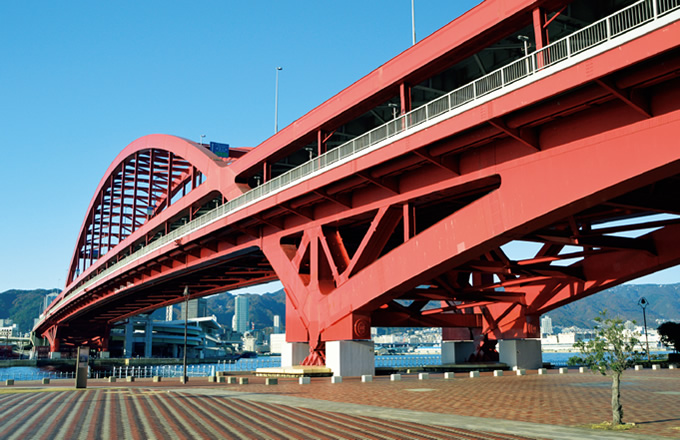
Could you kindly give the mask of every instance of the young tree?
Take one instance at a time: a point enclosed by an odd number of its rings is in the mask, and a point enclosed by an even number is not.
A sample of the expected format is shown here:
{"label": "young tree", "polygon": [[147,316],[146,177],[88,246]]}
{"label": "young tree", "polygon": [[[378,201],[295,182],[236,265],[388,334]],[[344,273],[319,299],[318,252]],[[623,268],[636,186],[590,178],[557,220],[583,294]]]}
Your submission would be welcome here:
{"label": "young tree", "polygon": [[626,369],[633,366],[641,357],[635,348],[639,345],[638,335],[624,329],[623,320],[607,318],[605,309],[596,319],[595,336],[587,341],[579,341],[573,345],[583,354],[582,360],[590,369],[603,375],[609,375],[612,379],[612,425],[616,426],[623,423],[623,410],[620,400],[620,380],[623,373]]}
{"label": "young tree", "polygon": [[661,342],[665,345],[670,348],[672,347],[676,353],[680,352],[680,323],[670,322],[665,322],[659,326],[657,330],[660,336]]}

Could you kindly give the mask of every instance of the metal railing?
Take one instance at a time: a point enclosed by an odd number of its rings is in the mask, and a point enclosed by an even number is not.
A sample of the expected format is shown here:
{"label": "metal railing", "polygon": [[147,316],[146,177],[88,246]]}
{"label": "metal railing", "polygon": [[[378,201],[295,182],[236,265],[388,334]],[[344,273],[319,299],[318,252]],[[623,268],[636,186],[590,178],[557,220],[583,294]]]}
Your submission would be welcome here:
{"label": "metal railing", "polygon": [[420,124],[442,117],[463,106],[533,75],[583,52],[617,37],[667,14],[680,9],[680,0],[641,0],[568,36],[511,63],[474,81],[388,122],[280,175],[182,226],[122,259],[112,266],[104,270],[71,292],[68,296],[79,293],[121,267],[152,252],[157,249],[239,209],[246,205],[268,196],[319,171],[407,131],[415,131]]}

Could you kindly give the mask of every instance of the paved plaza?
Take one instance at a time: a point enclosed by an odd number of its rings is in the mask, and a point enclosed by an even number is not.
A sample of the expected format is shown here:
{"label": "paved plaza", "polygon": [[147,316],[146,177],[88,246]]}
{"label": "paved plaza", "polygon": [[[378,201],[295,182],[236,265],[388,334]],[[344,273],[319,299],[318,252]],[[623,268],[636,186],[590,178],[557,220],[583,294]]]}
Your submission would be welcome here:
{"label": "paved plaza", "polygon": [[530,371],[523,377],[506,372],[501,378],[484,372],[478,379],[461,374],[450,380],[439,374],[431,374],[428,379],[419,380],[417,375],[403,375],[401,381],[390,381],[389,377],[376,377],[366,384],[358,378],[344,378],[342,383],[331,383],[330,378],[312,378],[310,384],[300,385],[297,379],[279,379],[278,385],[265,385],[265,379],[251,376],[247,385],[212,383],[206,378],[191,378],[186,385],[175,379],[165,379],[160,383],[147,379],[110,383],[103,379],[89,380],[87,390],[73,390],[73,380],[53,380],[48,386],[28,381],[0,387],[0,439],[100,438],[105,439],[198,438],[393,439],[633,439],[680,438],[680,370],[627,371],[623,378],[622,399],[626,421],[638,425],[631,431],[616,433],[590,430],[580,426],[610,420],[610,379],[602,376],[571,370],[563,376],[554,371],[542,376]]}

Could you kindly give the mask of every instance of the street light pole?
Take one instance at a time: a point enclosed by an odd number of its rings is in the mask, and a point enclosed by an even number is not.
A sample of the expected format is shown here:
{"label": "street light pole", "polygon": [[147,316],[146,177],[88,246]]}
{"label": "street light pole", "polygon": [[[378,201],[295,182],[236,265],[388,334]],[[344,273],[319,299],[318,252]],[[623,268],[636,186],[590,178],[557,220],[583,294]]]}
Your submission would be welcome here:
{"label": "street light pole", "polygon": [[641,297],[639,301],[638,300],[638,305],[642,307],[643,312],[643,316],[645,335],[646,342],[647,356],[648,362],[651,362],[649,346],[647,329],[646,316],[646,306],[649,304],[645,297]]}
{"label": "street light pole", "polygon": [[183,294],[185,299],[184,324],[184,339],[183,362],[183,372],[182,381],[183,383],[187,381],[187,333],[188,311],[188,303],[189,293],[188,286],[185,286]]}
{"label": "street light pole", "polygon": [[411,0],[411,5],[412,25],[412,45],[416,45],[416,36],[415,23],[414,4],[414,0]]}
{"label": "street light pole", "polygon": [[278,107],[279,85],[279,73],[282,69],[282,67],[276,67],[276,77],[275,98],[275,133],[279,132],[278,131]]}

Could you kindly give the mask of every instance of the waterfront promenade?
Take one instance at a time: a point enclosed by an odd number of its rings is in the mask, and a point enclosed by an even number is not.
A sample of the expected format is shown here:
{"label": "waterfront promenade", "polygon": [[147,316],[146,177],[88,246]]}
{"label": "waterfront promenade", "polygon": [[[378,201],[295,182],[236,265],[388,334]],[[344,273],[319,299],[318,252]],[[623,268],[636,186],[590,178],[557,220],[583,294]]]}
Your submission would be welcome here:
{"label": "waterfront promenade", "polygon": [[332,384],[329,378],[312,378],[309,385],[300,385],[296,379],[279,379],[278,385],[265,385],[265,379],[251,376],[247,385],[209,383],[208,378],[193,378],[185,385],[171,378],[157,384],[150,379],[109,383],[103,379],[89,380],[87,390],[73,390],[73,380],[54,380],[48,385],[30,382],[0,387],[0,439],[59,438],[145,439],[152,438],[352,438],[391,439],[431,438],[442,439],[627,439],[680,438],[680,370],[648,370],[627,371],[623,378],[622,399],[626,421],[638,424],[633,430],[622,433],[595,431],[578,426],[610,420],[610,383],[609,378],[573,370],[563,376],[554,371],[542,376],[528,370],[526,376],[516,376],[506,371],[503,377],[493,377],[489,372],[473,379],[466,375],[446,380],[443,375],[433,374],[427,380],[419,380],[417,375],[403,375],[401,381],[390,381],[390,377],[375,377],[372,382],[363,383],[357,378],[344,378],[342,383]]}

